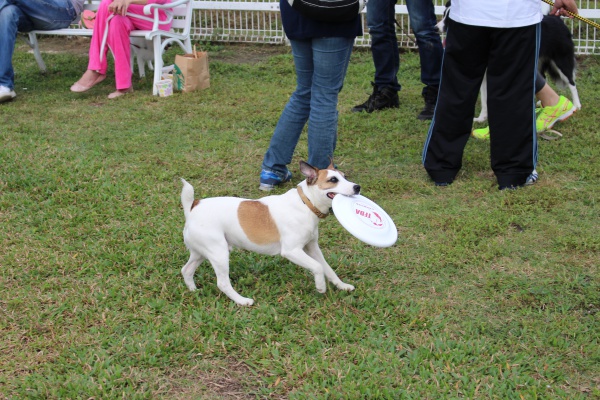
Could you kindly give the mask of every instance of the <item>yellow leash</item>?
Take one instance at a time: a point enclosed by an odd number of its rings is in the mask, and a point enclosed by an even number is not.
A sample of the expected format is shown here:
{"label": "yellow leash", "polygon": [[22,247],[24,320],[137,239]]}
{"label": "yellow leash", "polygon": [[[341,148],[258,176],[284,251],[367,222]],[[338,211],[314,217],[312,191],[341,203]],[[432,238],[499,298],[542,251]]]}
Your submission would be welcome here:
{"label": "yellow leash", "polygon": [[[575,14],[567,10],[565,10],[569,15],[592,26],[598,29],[600,29],[600,25],[597,23],[581,16],[577,14]],[[544,2],[548,4],[553,7],[554,3],[550,0],[541,0]]]}

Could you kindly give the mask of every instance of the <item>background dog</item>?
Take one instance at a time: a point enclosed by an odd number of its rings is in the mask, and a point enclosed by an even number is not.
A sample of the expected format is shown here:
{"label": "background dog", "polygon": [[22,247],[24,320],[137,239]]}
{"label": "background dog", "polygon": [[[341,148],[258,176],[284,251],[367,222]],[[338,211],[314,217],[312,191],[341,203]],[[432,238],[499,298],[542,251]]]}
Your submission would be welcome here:
{"label": "background dog", "polygon": [[[581,109],[581,104],[575,82],[576,67],[575,50],[571,33],[560,17],[556,16],[544,15],[541,24],[541,36],[538,65],[538,69],[545,78],[549,76],[556,85],[561,88],[568,87],[571,93],[572,101],[577,110]],[[485,76],[481,86],[480,94],[481,96],[481,110],[479,116],[473,119],[476,122],[484,122],[488,118],[487,97],[487,86]],[[447,31],[447,20],[451,5],[451,1],[448,1],[441,19],[436,26],[440,33]]]}
{"label": "background dog", "polygon": [[232,300],[240,305],[252,305],[255,300],[243,297],[235,291],[230,282],[229,273],[229,256],[231,248],[236,247],[269,255],[279,254],[292,262],[309,270],[314,274],[317,292],[326,293],[325,277],[340,290],[354,291],[354,286],[342,282],[325,260],[318,244],[318,221],[328,215],[333,199],[335,195],[355,195],[360,193],[360,186],[347,180],[341,172],[331,166],[327,169],[320,170],[304,162],[300,162],[300,171],[307,178],[296,187],[281,195],[273,195],[254,200],[231,197],[208,198],[194,201],[194,188],[182,178],[183,186],[181,200],[186,221],[183,233],[184,241],[190,252],[190,258],[181,271],[187,287],[192,291],[197,289],[193,277],[195,271],[202,261],[208,259],[216,274],[218,288]]}

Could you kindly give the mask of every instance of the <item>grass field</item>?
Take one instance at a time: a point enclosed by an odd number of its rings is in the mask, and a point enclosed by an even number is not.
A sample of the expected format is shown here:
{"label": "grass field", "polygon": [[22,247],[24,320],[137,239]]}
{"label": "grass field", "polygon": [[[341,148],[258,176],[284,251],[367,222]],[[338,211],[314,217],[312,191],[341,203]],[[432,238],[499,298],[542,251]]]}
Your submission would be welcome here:
{"label": "grass field", "polygon": [[[179,271],[189,257],[181,236],[184,220],[179,200],[181,176],[194,185],[198,197],[232,195],[257,199],[261,160],[280,113],[294,87],[293,61],[286,47],[210,46],[211,89],[163,98],[151,96],[151,78],[134,80],[135,93],[112,101],[105,97],[115,88],[113,78],[84,94],[72,94],[68,88],[86,69],[87,57],[79,52],[55,52],[44,55],[49,71],[43,76],[22,44],[15,54],[17,100],[0,105],[0,398],[251,399],[600,399],[599,147],[600,58],[580,58],[578,82],[583,109],[558,127],[564,137],[553,141],[540,140],[537,185],[515,191],[499,192],[489,165],[489,143],[470,140],[465,151],[464,167],[451,187],[435,188],[419,163],[428,125],[415,119],[422,105],[418,54],[402,54],[400,109],[371,114],[353,114],[349,109],[367,98],[374,69],[368,51],[355,51],[340,99],[339,137],[335,163],[395,220],[400,235],[396,245],[382,250],[355,240],[332,216],[320,223],[321,248],[342,280],[356,286],[354,293],[341,292],[330,286],[326,295],[317,294],[312,276],[284,259],[234,251],[231,258],[233,287],[256,302],[253,307],[238,307],[218,290],[212,268],[204,263],[196,273],[197,292],[188,292]],[[303,137],[291,165],[294,181],[274,193],[282,193],[301,181],[297,161],[306,158],[306,141]]]}

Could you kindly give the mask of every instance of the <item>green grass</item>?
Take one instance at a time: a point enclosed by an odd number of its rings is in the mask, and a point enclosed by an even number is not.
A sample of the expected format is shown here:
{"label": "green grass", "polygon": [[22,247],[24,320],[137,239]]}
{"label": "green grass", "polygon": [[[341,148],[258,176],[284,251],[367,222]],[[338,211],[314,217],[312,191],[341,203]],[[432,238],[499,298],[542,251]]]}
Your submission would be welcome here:
{"label": "green grass", "polygon": [[[17,99],[0,107],[0,398],[337,399],[437,399],[441,398],[502,399],[600,399],[599,163],[600,60],[596,57],[580,58],[578,84],[584,109],[558,127],[565,137],[554,141],[540,141],[539,181],[534,187],[500,193],[489,166],[489,143],[470,140],[465,151],[464,166],[455,184],[443,189],[433,187],[421,165],[420,156],[428,125],[415,119],[421,107],[418,54],[401,55],[401,108],[369,115],[351,113],[349,109],[367,98],[374,69],[368,51],[354,53],[340,101],[339,137],[335,163],[393,218],[400,232],[396,246],[384,249],[370,247],[351,236],[332,216],[321,223],[321,248],[341,279],[356,286],[354,293],[341,292],[330,286],[325,296],[317,293],[309,273],[281,258],[234,251],[231,261],[232,284],[242,295],[256,299],[254,307],[239,308],[217,289],[213,269],[205,263],[196,271],[197,292],[187,291],[179,271],[189,257],[181,236],[184,220],[179,201],[181,176],[194,185],[198,196],[230,195],[259,198],[258,177],[261,161],[282,108],[294,87],[293,62],[287,48],[258,61],[234,62],[254,58],[256,46],[211,46],[211,89],[164,98],[151,96],[151,79],[134,80],[135,93],[109,102],[106,97],[115,84],[112,78],[85,94],[72,94],[68,88],[86,68],[87,58],[67,53],[44,54],[49,72],[41,76],[32,55],[21,45],[15,55]],[[297,162],[306,157],[306,139],[302,139],[291,167],[296,185],[300,179]]]}

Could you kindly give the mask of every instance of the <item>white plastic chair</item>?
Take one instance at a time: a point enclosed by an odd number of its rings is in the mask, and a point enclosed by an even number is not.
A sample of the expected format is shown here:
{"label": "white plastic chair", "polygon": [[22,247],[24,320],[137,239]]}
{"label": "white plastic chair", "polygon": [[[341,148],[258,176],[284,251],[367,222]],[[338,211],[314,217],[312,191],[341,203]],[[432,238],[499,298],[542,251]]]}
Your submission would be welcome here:
{"label": "white plastic chair", "polygon": [[[126,14],[131,17],[142,19],[153,22],[152,30],[148,31],[132,31],[131,38],[143,36],[145,41],[132,42],[132,56],[135,55],[138,66],[141,77],[144,73],[144,65],[148,64],[149,68],[154,69],[153,90],[153,94],[157,96],[158,90],[155,84],[162,79],[162,73],[164,66],[163,55],[168,46],[174,43],[178,45],[187,53],[192,53],[192,48],[190,36],[192,13],[192,2],[189,0],[178,0],[171,3],[162,5],[153,3],[144,6],[144,14],[152,17],[147,17],[134,14]],[[159,10],[164,9],[167,14],[167,23],[172,21],[172,26],[170,31],[166,31],[159,29],[159,25],[166,22],[159,20]],[[150,57],[153,54],[153,66]],[[167,10],[173,8],[173,13]],[[104,37],[103,45],[106,39]]]}

